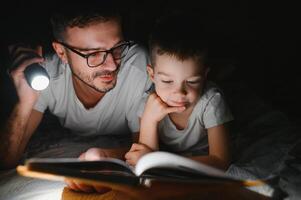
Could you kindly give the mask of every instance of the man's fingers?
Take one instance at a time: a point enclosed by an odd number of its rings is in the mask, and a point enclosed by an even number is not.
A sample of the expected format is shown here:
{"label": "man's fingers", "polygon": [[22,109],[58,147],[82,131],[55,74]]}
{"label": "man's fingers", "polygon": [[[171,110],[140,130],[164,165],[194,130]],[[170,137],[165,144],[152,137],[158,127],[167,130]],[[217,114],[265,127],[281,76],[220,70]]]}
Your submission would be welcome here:
{"label": "man's fingers", "polygon": [[39,56],[43,57],[43,52],[42,47],[43,46],[39,45],[36,47],[36,51]]}
{"label": "man's fingers", "polygon": [[93,161],[94,160],[99,160],[104,157],[107,157],[103,149],[97,148],[92,148],[88,149],[85,153],[85,160]]}
{"label": "man's fingers", "polygon": [[35,49],[32,49],[27,46],[26,46],[23,44],[14,44],[16,45],[12,45],[8,46],[8,50],[10,55],[11,61],[11,65],[9,71],[12,71],[16,69],[17,68],[23,71],[24,71],[25,67],[33,63],[43,62],[44,60],[42,57],[42,48],[43,47],[39,46]]}
{"label": "man's fingers", "polygon": [[13,44],[8,46],[8,50],[9,54],[12,54],[10,55],[14,54],[14,53],[18,48],[29,49],[27,44],[26,46],[24,43],[16,43],[18,44]]}
{"label": "man's fingers", "polygon": [[89,185],[79,182],[67,179],[65,179],[65,182],[69,188],[75,191],[87,192],[88,193],[95,192],[95,191],[99,193],[105,193],[111,190],[111,188],[101,186],[97,185]]}
{"label": "man's fingers", "polygon": [[84,192],[90,193],[95,191],[93,186],[87,185],[79,182],[75,182],[75,183],[80,190]]}
{"label": "man's fingers", "polygon": [[[29,59],[27,60],[22,61],[24,62],[18,63],[13,63],[12,68],[13,69],[9,71],[11,72],[16,71],[21,72],[19,71],[23,72],[27,66],[32,65],[30,64],[36,63],[43,62],[43,58],[36,57],[36,58]],[[17,67],[17,69],[16,70],[13,68]]]}
{"label": "man's fingers", "polygon": [[75,191],[80,191],[80,190],[74,182],[70,180],[66,179],[64,180],[67,185],[67,187]]}
{"label": "man's fingers", "polygon": [[81,160],[85,160],[85,153],[81,153],[78,159]]}
{"label": "man's fingers", "polygon": [[110,191],[111,189],[111,188],[100,186],[93,186],[93,189],[99,193],[102,194]]}
{"label": "man's fingers", "polygon": [[[26,55],[30,55],[32,57],[42,57],[37,50],[28,48],[26,47],[19,47],[15,48],[8,48],[12,50],[8,50],[10,51],[10,55],[11,59],[15,59],[21,55],[25,54]],[[39,51],[41,51],[40,49]]]}

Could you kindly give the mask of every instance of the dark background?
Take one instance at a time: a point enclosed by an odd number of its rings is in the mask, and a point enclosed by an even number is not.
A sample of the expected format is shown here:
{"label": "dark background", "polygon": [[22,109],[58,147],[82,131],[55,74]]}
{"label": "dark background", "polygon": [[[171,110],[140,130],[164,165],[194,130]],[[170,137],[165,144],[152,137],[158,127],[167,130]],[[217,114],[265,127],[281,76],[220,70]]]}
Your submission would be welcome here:
{"label": "dark background", "polygon": [[[215,56],[222,64],[235,66],[234,79],[238,79],[244,82],[251,92],[255,93],[274,108],[284,112],[295,123],[301,122],[299,103],[299,93],[301,89],[299,74],[300,61],[299,54],[300,35],[298,31],[300,24],[300,16],[297,4],[286,1],[279,2],[271,1],[266,2],[262,1],[258,2],[249,0],[225,1],[210,0],[204,1],[174,1],[170,0],[150,1],[128,0],[130,1],[119,1],[118,6],[122,7],[126,17],[129,37],[141,43],[146,45],[146,38],[157,16],[171,10],[187,10],[198,13],[201,19],[205,24],[215,42]],[[0,14],[1,38],[0,43],[1,47],[0,62],[1,77],[0,84],[1,94],[0,101],[1,105],[0,110],[2,117],[6,117],[7,99],[14,96],[13,87],[7,82],[8,78],[5,72],[7,66],[7,45],[18,42],[22,42],[34,44],[42,44],[46,51],[51,50],[50,42],[51,36],[49,17],[53,8],[59,6],[63,2],[53,1],[17,1],[1,2]],[[71,10],[73,4],[69,1]]]}

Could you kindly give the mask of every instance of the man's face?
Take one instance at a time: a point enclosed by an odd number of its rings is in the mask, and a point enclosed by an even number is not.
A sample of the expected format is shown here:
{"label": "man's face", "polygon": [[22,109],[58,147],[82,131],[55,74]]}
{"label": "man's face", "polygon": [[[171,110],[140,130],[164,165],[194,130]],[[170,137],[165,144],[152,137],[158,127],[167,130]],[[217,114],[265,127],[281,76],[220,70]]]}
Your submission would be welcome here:
{"label": "man's face", "polygon": [[187,108],[194,106],[200,97],[206,76],[206,72],[207,68],[203,66],[199,66],[193,59],[189,59],[182,61],[173,56],[165,55],[156,55],[156,63],[153,69],[153,76],[151,77],[155,85],[156,92],[164,102],[170,106],[185,106],[187,111]]}
{"label": "man's face", "polygon": [[[67,28],[65,35],[65,40],[64,42],[83,54],[89,54],[101,50],[108,50],[118,45],[123,41],[122,32],[120,24],[117,20],[111,20],[104,22],[95,22],[85,27],[81,28],[77,27]],[[66,52],[67,61],[76,77],[89,86],[100,92],[106,92],[110,90],[115,87],[117,80],[117,75],[120,63],[120,60],[114,60],[111,54],[109,53],[106,58],[105,62],[99,66],[92,68],[88,66],[86,59],[65,48]]]}

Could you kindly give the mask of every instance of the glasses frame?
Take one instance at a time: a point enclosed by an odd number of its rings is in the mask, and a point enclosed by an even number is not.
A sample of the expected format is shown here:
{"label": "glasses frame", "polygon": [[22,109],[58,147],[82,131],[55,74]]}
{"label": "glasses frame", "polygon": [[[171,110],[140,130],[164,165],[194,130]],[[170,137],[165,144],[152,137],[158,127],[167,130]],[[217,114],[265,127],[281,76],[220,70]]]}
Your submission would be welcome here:
{"label": "glasses frame", "polygon": [[[119,48],[122,46],[127,46],[129,49],[133,44],[133,42],[131,41],[126,41],[121,43],[116,46],[115,46],[108,50],[103,50],[95,51],[91,53],[87,54],[84,54],[77,50],[76,51],[76,47],[74,47],[63,42],[57,41],[55,41],[65,47],[74,53],[75,53],[80,56],[86,59],[87,64],[90,68],[94,68],[99,66],[103,64],[106,60],[107,57],[109,53],[111,54],[114,60],[118,60],[122,59],[125,55],[121,56],[122,57],[115,59],[113,53],[114,49]],[[89,61],[88,60],[89,56],[90,56],[96,53],[100,53],[98,52],[105,53],[104,56],[103,60],[100,64],[93,66],[95,65],[89,65]]]}

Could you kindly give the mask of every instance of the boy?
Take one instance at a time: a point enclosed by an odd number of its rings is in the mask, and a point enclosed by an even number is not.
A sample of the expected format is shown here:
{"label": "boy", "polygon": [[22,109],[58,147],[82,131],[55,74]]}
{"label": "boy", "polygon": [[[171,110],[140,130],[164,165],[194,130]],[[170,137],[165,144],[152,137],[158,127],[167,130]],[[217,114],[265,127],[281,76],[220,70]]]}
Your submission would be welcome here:
{"label": "boy", "polygon": [[[174,15],[161,19],[153,31],[150,40],[151,65],[147,67],[148,74],[154,85],[154,91],[141,102],[141,109],[138,111],[141,121],[139,144],[133,144],[130,150],[125,157],[129,164],[134,165],[141,156],[149,152],[159,150],[159,148],[188,156],[192,159],[212,166],[221,169],[226,170],[230,161],[230,155],[228,145],[228,134],[224,123],[232,121],[232,116],[224,101],[220,90],[211,82],[207,81],[207,76],[209,69],[207,61],[207,49],[205,43],[206,38],[203,31],[194,20],[195,18],[185,15]],[[195,156],[196,151],[199,155]]]}

